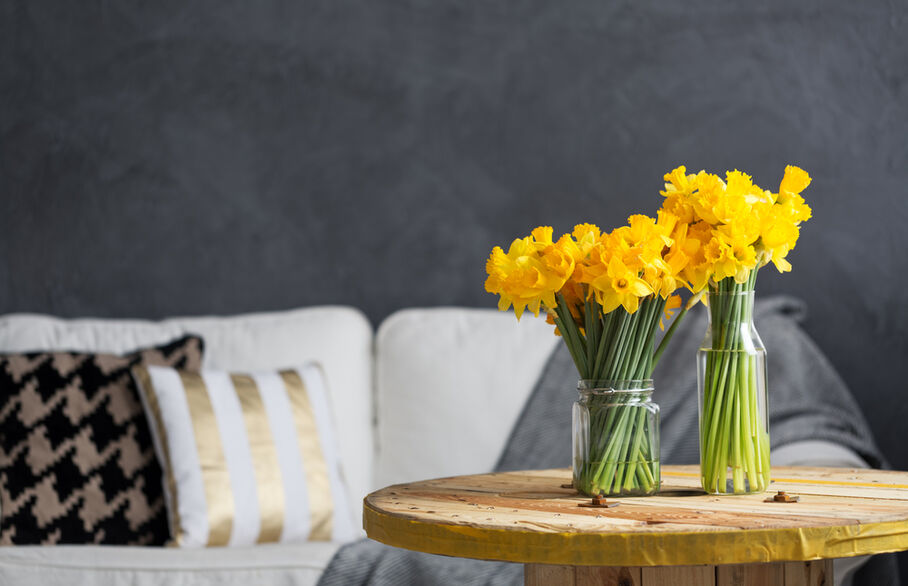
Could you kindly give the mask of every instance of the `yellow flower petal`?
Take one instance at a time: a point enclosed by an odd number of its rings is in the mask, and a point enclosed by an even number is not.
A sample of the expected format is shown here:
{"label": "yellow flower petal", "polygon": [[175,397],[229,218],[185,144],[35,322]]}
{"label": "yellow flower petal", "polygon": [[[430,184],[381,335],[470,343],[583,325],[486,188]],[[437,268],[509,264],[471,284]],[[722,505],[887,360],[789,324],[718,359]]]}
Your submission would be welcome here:
{"label": "yellow flower petal", "polygon": [[532,237],[537,243],[544,244],[552,244],[553,240],[552,241],[553,229],[551,226],[539,226],[531,232]]}
{"label": "yellow flower petal", "polygon": [[786,167],[780,186],[780,191],[786,191],[794,194],[798,194],[806,188],[811,182],[811,178],[807,172],[795,166],[790,165]]}

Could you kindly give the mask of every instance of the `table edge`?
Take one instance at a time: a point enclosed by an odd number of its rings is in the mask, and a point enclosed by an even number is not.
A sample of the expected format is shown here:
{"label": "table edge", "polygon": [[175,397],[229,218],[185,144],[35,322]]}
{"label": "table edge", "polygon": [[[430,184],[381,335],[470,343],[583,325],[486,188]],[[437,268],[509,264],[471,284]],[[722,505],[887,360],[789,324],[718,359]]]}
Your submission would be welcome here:
{"label": "table edge", "polygon": [[902,520],[796,528],[728,529],[711,531],[627,533],[593,533],[541,532],[516,528],[486,528],[440,521],[425,522],[399,513],[381,511],[370,503],[371,494],[363,499],[363,526],[369,538],[387,545],[428,553],[468,558],[525,563],[600,566],[671,566],[810,561],[894,552],[908,550],[908,521]]}

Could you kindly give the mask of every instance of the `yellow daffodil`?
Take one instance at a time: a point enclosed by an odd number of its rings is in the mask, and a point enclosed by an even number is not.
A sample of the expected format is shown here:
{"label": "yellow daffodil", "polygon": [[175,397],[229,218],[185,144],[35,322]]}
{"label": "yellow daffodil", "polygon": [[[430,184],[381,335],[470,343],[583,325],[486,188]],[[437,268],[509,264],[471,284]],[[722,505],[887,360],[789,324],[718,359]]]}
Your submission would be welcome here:
{"label": "yellow daffodil", "polygon": [[770,214],[764,221],[761,232],[761,245],[767,256],[767,260],[771,260],[779,272],[787,272],[791,270],[791,265],[785,258],[790,250],[795,246],[799,237],[799,227],[788,218],[782,206],[774,206],[774,213]]}
{"label": "yellow daffodil", "polygon": [[719,198],[711,210],[718,223],[725,224],[730,224],[738,222],[746,218],[750,214],[751,208],[744,194],[728,194]]}
{"label": "yellow daffodil", "polygon": [[699,219],[706,221],[711,224],[716,224],[720,222],[716,216],[714,211],[724,193],[725,188],[725,184],[718,176],[701,171],[695,178],[696,191],[691,194],[690,201],[695,213]]}
{"label": "yellow daffodil", "polygon": [[573,230],[572,235],[576,242],[579,249],[583,255],[588,254],[591,249],[597,244],[601,236],[601,232],[599,227],[593,224],[583,223],[575,226]]}
{"label": "yellow daffodil", "polygon": [[777,200],[777,207],[793,222],[797,224],[810,219],[812,215],[812,209],[806,204],[804,199],[801,195],[783,191],[781,191]]}
{"label": "yellow daffodil", "polygon": [[553,239],[552,239],[554,231],[551,226],[540,226],[533,229],[530,238],[530,243],[538,249],[541,250],[553,244]]}
{"label": "yellow daffodil", "polygon": [[692,291],[697,292],[707,285],[729,277],[742,284],[758,266],[772,261],[780,271],[790,270],[791,266],[786,259],[787,254],[794,246],[799,235],[798,224],[811,218],[811,210],[800,194],[811,182],[809,175],[797,166],[787,166],[777,194],[765,190],[754,183],[751,176],[738,170],[726,172],[724,182],[719,176],[702,171],[692,176],[681,166],[665,176],[665,190],[661,192],[665,197],[660,213],[671,213],[678,217],[680,225],[699,226],[697,230],[680,231],[676,228],[672,236],[683,240],[681,248],[688,259],[681,270],[680,256],[672,256],[675,266],[669,273],[679,273]]}
{"label": "yellow daffodil", "polygon": [[668,298],[664,309],[664,313],[660,320],[659,324],[660,330],[664,330],[665,328],[663,319],[668,320],[672,318],[676,309],[680,308],[682,304],[682,298],[678,295],[673,295]]}
{"label": "yellow daffodil", "polygon": [[760,217],[753,213],[749,213],[733,222],[718,225],[713,230],[727,241],[739,245],[752,245],[760,238],[762,225]]}
{"label": "yellow daffodil", "polygon": [[706,259],[705,254],[706,244],[712,239],[712,229],[710,225],[702,221],[691,225],[685,224],[677,226],[674,238],[680,250],[684,253],[688,260],[681,272],[681,276],[687,283],[688,288],[693,292],[698,292],[705,287],[711,275],[711,265]]}
{"label": "yellow daffodil", "polygon": [[[658,211],[656,223],[660,230],[660,234],[664,237],[673,233],[675,229],[679,224],[680,218],[676,215],[664,209]],[[667,246],[672,246],[672,238],[664,238],[664,241]]]}
{"label": "yellow daffodil", "polygon": [[637,312],[640,298],[652,294],[653,290],[646,282],[639,277],[637,273],[626,266],[619,257],[613,257],[609,263],[607,274],[597,279],[591,284],[598,302],[602,306],[603,312],[608,313],[621,306],[629,313]]}
{"label": "yellow daffodil", "polygon": [[678,218],[679,222],[686,223],[691,223],[695,221],[696,217],[695,211],[693,206],[690,202],[689,197],[676,192],[668,194],[663,203],[662,209],[672,214]]}
{"label": "yellow daffodil", "polygon": [[641,214],[636,214],[628,217],[628,225],[619,229],[627,240],[630,245],[638,245],[647,242],[655,234],[656,220],[648,216]]}
{"label": "yellow daffodil", "polygon": [[505,310],[512,305],[519,320],[526,308],[538,316],[542,304],[551,309],[557,304],[555,294],[564,286],[574,269],[574,261],[570,254],[552,243],[552,229],[548,227],[541,227],[534,230],[531,236],[514,240],[506,254],[500,247],[495,247],[487,260],[486,267],[488,275],[485,286],[487,291],[499,295],[499,310]]}
{"label": "yellow daffodil", "polygon": [[664,175],[665,187],[665,191],[659,192],[664,196],[668,196],[675,193],[685,194],[689,194],[694,187],[693,179],[696,175],[687,175],[685,166],[679,166],[670,172]]}
{"label": "yellow daffodil", "polygon": [[670,249],[669,253],[665,256],[665,260],[668,270],[663,272],[662,274],[654,279],[654,284],[657,291],[662,297],[667,299],[673,292],[685,284],[682,276],[684,270],[690,262],[690,257],[686,254],[682,245],[678,244]]}
{"label": "yellow daffodil", "polygon": [[749,273],[756,265],[756,252],[752,246],[731,242],[717,235],[707,244],[704,252],[707,260],[712,266],[712,276],[716,281],[729,277],[734,277],[736,282],[742,283],[746,281]]}
{"label": "yellow daffodil", "polygon": [[800,194],[811,182],[811,178],[807,172],[795,166],[790,165],[785,168],[782,180],[780,184],[780,193]]}
{"label": "yellow daffodil", "polygon": [[752,182],[751,176],[738,170],[726,172],[726,184],[725,193],[730,196],[743,196],[748,205],[753,205],[758,202],[772,202],[772,195],[767,191]]}

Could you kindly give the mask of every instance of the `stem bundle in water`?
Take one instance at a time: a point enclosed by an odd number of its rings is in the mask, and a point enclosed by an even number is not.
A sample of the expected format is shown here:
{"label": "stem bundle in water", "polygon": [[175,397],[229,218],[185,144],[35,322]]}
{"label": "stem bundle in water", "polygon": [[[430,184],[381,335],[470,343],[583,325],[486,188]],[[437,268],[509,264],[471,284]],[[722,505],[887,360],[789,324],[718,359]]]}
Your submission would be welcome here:
{"label": "stem bundle in water", "polygon": [[658,407],[651,402],[653,361],[655,332],[665,306],[666,301],[657,295],[643,298],[636,312],[629,313],[620,307],[605,315],[594,298],[587,300],[582,308],[582,328],[572,316],[564,298],[559,295],[559,306],[554,319],[581,375],[581,398],[575,407],[574,472],[574,486],[586,495],[609,494],[650,494],[658,490],[660,482],[658,432]]}
{"label": "stem bundle in water", "polygon": [[650,494],[658,490],[660,477],[658,430],[658,407],[650,401],[652,390],[652,380],[633,380],[629,381],[581,381],[581,398],[575,407],[575,428],[585,431],[575,437],[574,487],[586,495],[606,494],[611,495]]}
{"label": "stem bundle in water", "polygon": [[766,404],[765,350],[753,326],[753,291],[756,268],[745,283],[736,283],[733,278],[722,279],[709,294],[709,309],[710,323],[706,338],[698,354],[698,370],[700,386],[700,436],[701,480],[704,490],[713,494],[728,493],[740,494],[765,491],[770,481],[769,444]]}

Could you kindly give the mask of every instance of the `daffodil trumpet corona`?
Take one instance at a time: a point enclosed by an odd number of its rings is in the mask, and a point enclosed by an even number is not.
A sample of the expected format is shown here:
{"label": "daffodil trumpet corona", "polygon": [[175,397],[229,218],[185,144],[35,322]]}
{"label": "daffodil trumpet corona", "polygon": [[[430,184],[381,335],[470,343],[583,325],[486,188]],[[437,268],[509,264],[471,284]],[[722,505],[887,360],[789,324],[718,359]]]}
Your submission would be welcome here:
{"label": "daffodil trumpet corona", "polygon": [[[586,494],[650,494],[659,488],[657,419],[641,412],[641,392],[682,318],[699,300],[709,298],[710,327],[700,355],[701,413],[701,469],[704,488],[712,492],[751,492],[767,488],[769,436],[766,426],[765,359],[752,326],[753,291],[758,268],[772,262],[781,273],[792,269],[787,257],[799,238],[799,225],[812,214],[800,193],[811,181],[805,171],[789,165],[776,193],[758,187],[745,172],[727,171],[724,179],[704,171],[689,175],[682,166],[665,175],[664,203],[655,217],[633,214],[625,225],[604,233],[594,224],[581,224],[555,240],[552,227],[538,227],[528,236],[513,240],[507,251],[495,246],[487,261],[486,291],[499,296],[499,310],[513,309],[518,319],[527,309],[537,316],[543,311],[568,348],[586,390],[595,387],[609,392],[582,392],[587,428],[580,451],[575,428],[575,487]],[[692,294],[656,348],[656,329],[682,305],[679,290],[688,290]]]}

